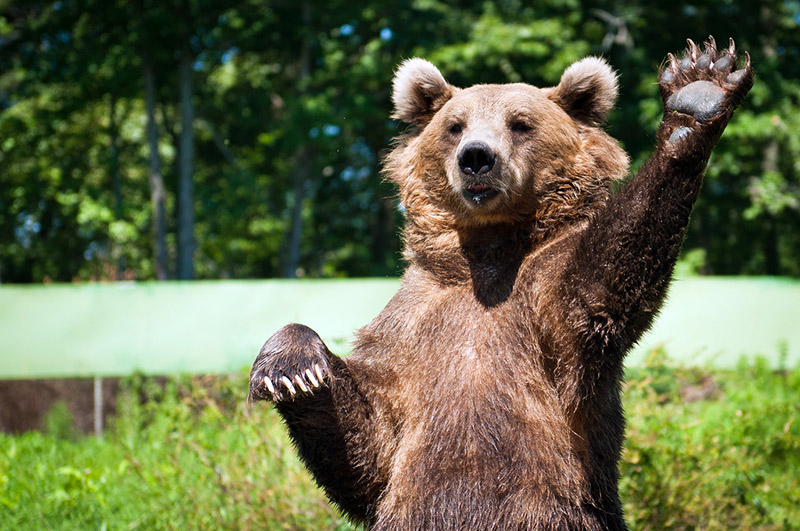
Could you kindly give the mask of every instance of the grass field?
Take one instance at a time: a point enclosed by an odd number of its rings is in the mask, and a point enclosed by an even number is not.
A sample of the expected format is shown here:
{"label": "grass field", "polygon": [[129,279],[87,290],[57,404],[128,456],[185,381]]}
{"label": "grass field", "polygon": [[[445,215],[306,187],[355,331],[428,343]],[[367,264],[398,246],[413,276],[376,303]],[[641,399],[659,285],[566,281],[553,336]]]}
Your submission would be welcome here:
{"label": "grass field", "polygon": [[[74,433],[66,408],[55,407],[48,416],[44,433],[31,432],[18,436],[0,435],[0,529],[355,529],[334,511],[298,462],[276,414],[264,405],[245,406],[247,376],[241,374],[223,378],[186,377],[169,380],[165,386],[139,376],[126,379],[117,415],[102,440]],[[800,369],[774,370],[759,361],[729,371],[674,367],[655,351],[644,368],[629,371],[625,394],[629,436],[621,465],[621,492],[630,529],[800,529]]]}

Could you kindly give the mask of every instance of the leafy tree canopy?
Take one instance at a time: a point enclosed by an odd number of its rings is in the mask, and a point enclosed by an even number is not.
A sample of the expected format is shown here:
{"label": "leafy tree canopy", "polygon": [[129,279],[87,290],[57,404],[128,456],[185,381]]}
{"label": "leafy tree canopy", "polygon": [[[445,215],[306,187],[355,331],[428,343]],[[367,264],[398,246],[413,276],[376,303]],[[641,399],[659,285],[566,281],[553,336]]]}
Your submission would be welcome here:
{"label": "leafy tree canopy", "polygon": [[757,74],[756,85],[715,151],[684,249],[684,270],[715,274],[800,274],[800,5],[798,1],[617,2],[580,0],[529,2],[509,0],[495,2],[418,0],[406,5],[386,1],[144,0],[0,1],[0,282],[25,282],[155,278],[154,225],[144,74],[149,63],[154,80],[158,154],[162,163],[168,270],[175,277],[179,252],[178,225],[181,120],[186,111],[179,99],[181,57],[191,57],[192,154],[194,265],[197,277],[342,276],[394,275],[402,269],[398,229],[403,219],[393,189],[380,176],[381,156],[404,127],[389,119],[391,76],[401,59],[421,55],[435,62],[453,84],[524,81],[541,86],[555,85],[566,65],[588,54],[604,54],[621,74],[621,97],[607,127],[639,165],[652,149],[661,109],[654,75],[667,52],[682,50],[686,36],[699,42],[711,33],[721,42],[733,35],[739,48],[750,51]]}

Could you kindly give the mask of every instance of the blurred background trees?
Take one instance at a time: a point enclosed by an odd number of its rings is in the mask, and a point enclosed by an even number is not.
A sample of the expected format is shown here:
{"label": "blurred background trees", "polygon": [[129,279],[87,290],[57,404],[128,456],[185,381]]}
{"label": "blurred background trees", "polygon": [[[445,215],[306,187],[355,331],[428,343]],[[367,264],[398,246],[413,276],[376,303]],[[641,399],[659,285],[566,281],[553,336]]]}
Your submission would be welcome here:
{"label": "blurred background trees", "polygon": [[542,86],[555,84],[564,68],[586,54],[603,54],[621,74],[621,97],[607,127],[631,155],[636,168],[652,150],[661,107],[654,78],[665,52],[682,50],[686,36],[699,41],[712,33],[720,44],[733,35],[740,49],[750,51],[756,70],[756,85],[715,151],[684,249],[683,270],[712,274],[760,274],[800,276],[800,1],[611,1],[597,0],[458,2],[419,0],[404,5],[387,1],[297,0],[81,0],[40,1],[0,0],[0,282],[29,282],[105,279],[221,278],[394,275],[401,271],[399,228],[403,221],[393,189],[380,178],[380,158],[403,126],[389,119],[391,78],[398,61],[413,56],[428,57],[456,84],[523,81]]}

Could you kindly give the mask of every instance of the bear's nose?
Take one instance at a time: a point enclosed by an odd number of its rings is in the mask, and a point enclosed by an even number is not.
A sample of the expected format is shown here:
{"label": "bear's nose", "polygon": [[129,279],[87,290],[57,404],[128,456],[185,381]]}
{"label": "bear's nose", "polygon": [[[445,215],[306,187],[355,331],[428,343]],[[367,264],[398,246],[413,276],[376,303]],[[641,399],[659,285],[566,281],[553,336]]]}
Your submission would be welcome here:
{"label": "bear's nose", "polygon": [[459,166],[463,173],[470,175],[477,175],[484,174],[490,171],[494,165],[496,157],[492,149],[484,143],[479,141],[471,141],[463,146],[458,157]]}

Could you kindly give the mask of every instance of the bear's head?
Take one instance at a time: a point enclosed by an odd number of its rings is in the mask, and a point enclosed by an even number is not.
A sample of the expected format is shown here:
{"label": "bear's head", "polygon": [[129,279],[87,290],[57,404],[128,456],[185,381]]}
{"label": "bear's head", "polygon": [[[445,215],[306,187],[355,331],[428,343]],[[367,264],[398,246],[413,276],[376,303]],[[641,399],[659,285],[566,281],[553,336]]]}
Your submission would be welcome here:
{"label": "bear's head", "polygon": [[435,66],[421,58],[407,60],[399,68],[393,82],[394,117],[417,127],[412,132],[401,138],[386,160],[385,172],[399,187],[409,226],[406,230],[407,243],[413,243],[415,230],[426,238],[435,238],[444,231],[469,231],[497,224],[528,227],[532,233],[545,237],[589,218],[607,201],[612,181],[624,178],[628,168],[627,154],[600,127],[617,97],[617,77],[605,61],[589,56],[566,69],[557,87],[539,88],[527,84],[481,85],[461,89],[449,84]]}

